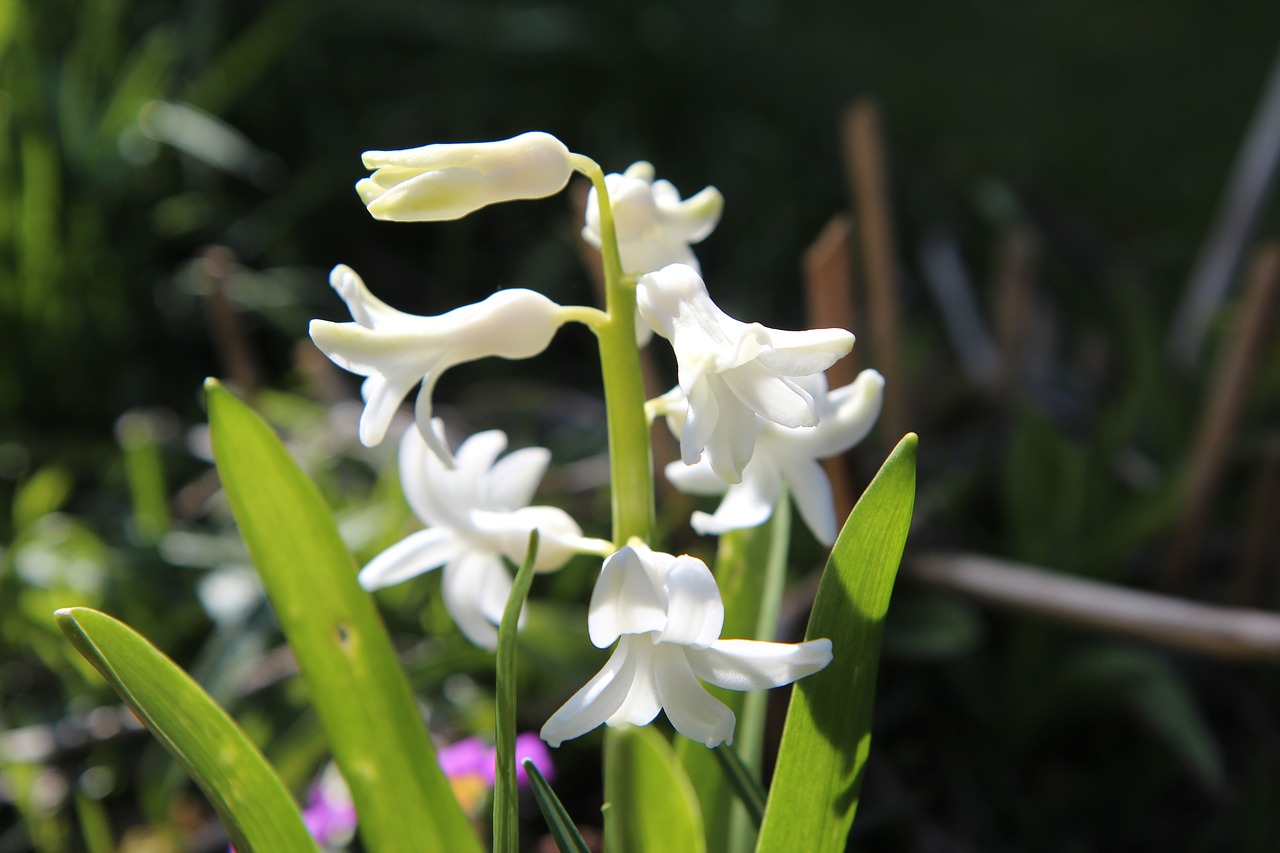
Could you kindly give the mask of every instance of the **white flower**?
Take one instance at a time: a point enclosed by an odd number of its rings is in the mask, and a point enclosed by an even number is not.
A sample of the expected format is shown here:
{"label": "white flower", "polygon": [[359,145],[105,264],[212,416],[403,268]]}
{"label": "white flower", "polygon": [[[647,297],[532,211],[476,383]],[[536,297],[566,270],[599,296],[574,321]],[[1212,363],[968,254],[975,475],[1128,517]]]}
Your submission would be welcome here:
{"label": "white flower", "polygon": [[487,205],[518,199],[534,199],[549,196],[564,188],[573,172],[571,153],[558,139],[544,132],[528,132],[506,140],[486,143],[434,144],[406,150],[365,152],[361,157],[366,168],[377,170],[356,184],[357,192],[375,218],[396,221],[440,221],[460,218]]}
{"label": "white flower", "polygon": [[617,640],[617,648],[603,669],[550,718],[539,733],[553,747],[602,725],[647,724],[663,709],[676,731],[709,747],[732,742],[735,719],[731,710],[704,690],[698,679],[738,692],[784,685],[823,669],[831,660],[831,643],[826,638],[798,644],[719,639],[724,617],[723,603],[712,574],[702,561],[686,555],[677,557],[653,551],[634,540],[607,559],[589,605],[589,634],[594,645],[604,649]]}
{"label": "white flower", "polygon": [[[818,461],[845,452],[866,437],[879,414],[883,399],[884,378],[874,370],[863,370],[852,383],[830,392],[824,375],[819,374],[794,380],[814,398],[820,423],[812,427],[788,428],[760,419],[755,453],[743,470],[741,483],[731,485],[716,475],[705,459],[690,467],[677,460],[664,468],[667,478],[678,490],[690,494],[725,494],[715,514],[694,512],[690,522],[697,532],[706,536],[759,525],[771,516],[785,482],[805,522],[818,540],[829,547],[838,533],[830,482]],[[651,410],[666,415],[672,433],[679,435],[685,417],[686,401],[678,388],[652,402]]]}
{"label": "white flower", "polygon": [[[715,187],[708,187],[683,202],[678,190],[667,180],[654,181],[654,168],[650,163],[641,161],[633,164],[622,174],[609,174],[606,179],[623,268],[626,273],[637,276],[660,269],[672,263],[684,263],[698,270],[700,265],[689,246],[706,238],[718,223],[723,207],[723,197]],[[597,249],[601,247],[598,193],[593,187],[588,197],[583,238]]]}
{"label": "white flower", "polygon": [[359,276],[347,266],[335,266],[329,280],[350,309],[355,322],[339,323],[313,319],[309,329],[312,340],[331,360],[351,372],[367,377],[361,388],[365,404],[358,429],[361,442],[369,447],[381,442],[400,402],[416,384],[423,383],[417,399],[416,418],[420,432],[439,456],[451,464],[453,459],[447,447],[436,439],[430,427],[432,390],[440,375],[451,366],[491,356],[513,359],[534,357],[547,347],[562,322],[560,306],[538,293],[524,289],[502,289],[482,301],[431,317],[406,314],[388,306],[370,293]]}
{"label": "white flower", "polygon": [[688,415],[679,435],[683,462],[693,465],[705,449],[711,468],[727,482],[738,483],[754,449],[757,427],[756,415],[786,428],[811,427],[819,423],[814,400],[793,378],[820,373],[851,350],[854,336],[844,329],[823,329],[797,332],[772,329],[756,323],[745,324],[726,315],[712,301],[699,274],[684,264],[673,264],[641,278],[637,290],[638,310],[656,332],[671,342],[677,361],[679,386],[688,399]]}
{"label": "white flower", "polygon": [[[535,570],[548,571],[560,568],[576,553],[607,553],[610,543],[584,537],[578,524],[563,510],[548,506],[527,506],[550,461],[550,452],[539,447],[518,450],[497,461],[508,442],[504,433],[494,429],[471,436],[458,448],[456,468],[448,468],[427,446],[418,430],[407,429],[401,443],[399,465],[403,491],[411,509],[428,528],[410,535],[369,562],[359,574],[359,582],[367,591],[393,585],[443,565],[442,589],[446,608],[465,635],[478,646],[495,648],[499,624],[513,580],[503,562],[504,557],[519,565],[525,557],[531,530],[540,532]],[[437,418],[431,425],[439,443],[444,443],[443,426]]]}

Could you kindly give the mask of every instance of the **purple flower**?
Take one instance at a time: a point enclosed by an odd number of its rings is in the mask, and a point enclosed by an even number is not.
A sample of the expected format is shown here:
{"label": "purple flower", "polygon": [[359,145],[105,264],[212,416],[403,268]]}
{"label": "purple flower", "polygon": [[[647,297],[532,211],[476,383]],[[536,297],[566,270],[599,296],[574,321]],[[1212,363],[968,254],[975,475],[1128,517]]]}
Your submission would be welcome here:
{"label": "purple flower", "polygon": [[[494,784],[496,761],[496,749],[477,737],[469,737],[447,746],[438,753],[439,763],[446,776],[453,780],[469,776],[479,776],[490,788]],[[529,780],[522,762],[528,758],[548,780],[554,778],[555,771],[548,748],[535,733],[527,732],[517,736],[515,748],[518,786],[528,788]]]}

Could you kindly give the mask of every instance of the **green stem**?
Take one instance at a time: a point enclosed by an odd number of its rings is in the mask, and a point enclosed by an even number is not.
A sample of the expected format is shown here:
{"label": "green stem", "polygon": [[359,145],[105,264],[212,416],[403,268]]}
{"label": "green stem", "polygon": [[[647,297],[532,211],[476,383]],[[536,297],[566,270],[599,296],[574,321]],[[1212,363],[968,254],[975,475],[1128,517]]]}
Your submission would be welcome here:
{"label": "green stem", "polygon": [[588,157],[574,154],[575,168],[591,180],[596,190],[600,217],[601,245],[605,283],[605,321],[591,325],[598,338],[606,405],[611,477],[613,542],[623,544],[633,536],[650,543],[654,524],[654,492],[649,427],[644,411],[645,394],[635,333],[636,296],[634,282],[623,274],[616,233],[603,169]]}

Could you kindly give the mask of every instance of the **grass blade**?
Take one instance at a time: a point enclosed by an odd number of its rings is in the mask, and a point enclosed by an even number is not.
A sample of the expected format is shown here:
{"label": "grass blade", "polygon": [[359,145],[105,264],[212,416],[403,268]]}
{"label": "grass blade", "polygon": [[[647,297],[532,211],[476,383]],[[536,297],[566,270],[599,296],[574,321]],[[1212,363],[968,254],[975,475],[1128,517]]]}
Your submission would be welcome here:
{"label": "grass blade", "polygon": [[720,764],[726,778],[730,782],[755,826],[759,827],[763,819],[766,800],[766,795],[761,785],[732,747],[723,744],[710,751]]}
{"label": "grass blade", "polygon": [[515,576],[498,631],[496,671],[496,766],[493,802],[493,848],[496,853],[517,853],[519,846],[518,792],[515,759],[516,737],[516,676],[515,643],[520,613],[532,583],[538,545],[538,533],[535,529],[530,536],[526,557]]}

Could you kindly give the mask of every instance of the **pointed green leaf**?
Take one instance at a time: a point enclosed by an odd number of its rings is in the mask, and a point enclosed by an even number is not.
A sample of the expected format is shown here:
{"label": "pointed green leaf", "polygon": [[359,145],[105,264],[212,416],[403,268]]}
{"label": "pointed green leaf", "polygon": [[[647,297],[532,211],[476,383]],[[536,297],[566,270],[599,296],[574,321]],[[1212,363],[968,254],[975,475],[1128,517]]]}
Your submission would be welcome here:
{"label": "pointed green leaf", "polygon": [[515,761],[516,739],[516,636],[521,611],[532,583],[539,541],[538,531],[534,530],[530,535],[525,558],[515,576],[498,631],[496,670],[496,731],[495,738],[496,764],[493,803],[492,835],[494,853],[517,853],[519,846],[519,822],[517,777]]}
{"label": "pointed green leaf", "polygon": [[292,798],[264,757],[230,717],[185,672],[127,625],[88,607],[58,610],[56,620],[73,645],[106,679],[150,731],[186,769],[208,797],[238,851],[264,853],[317,850]]}
{"label": "pointed green leaf", "polygon": [[701,810],[690,781],[671,746],[658,730],[652,726],[636,727],[627,726],[611,730],[606,741],[605,772],[605,791],[609,807],[607,831],[613,834],[605,841],[610,853],[700,853],[706,849]]}
{"label": "pointed green leaf", "polygon": [[268,425],[216,381],[206,383],[215,461],[239,528],[260,575],[268,597],[292,649],[336,761],[351,790],[365,847],[383,853],[431,851],[480,851],[480,845],[443,774],[408,685],[372,599],[357,583],[357,568],[344,545],[322,496],[291,458]]}
{"label": "pointed green leaf", "polygon": [[911,433],[897,445],[852,512],[835,545],[823,575],[805,638],[827,637],[832,640],[834,660],[824,671],[799,681],[793,691],[757,849],[763,853],[798,850],[820,853],[843,851],[854,815],[871,738],[872,707],[883,623],[910,523],[914,503],[917,438]]}
{"label": "pointed green leaf", "polygon": [[548,826],[549,831],[562,853],[588,853],[589,849],[565,808],[531,759],[524,759],[523,764],[529,779],[531,790]]}

